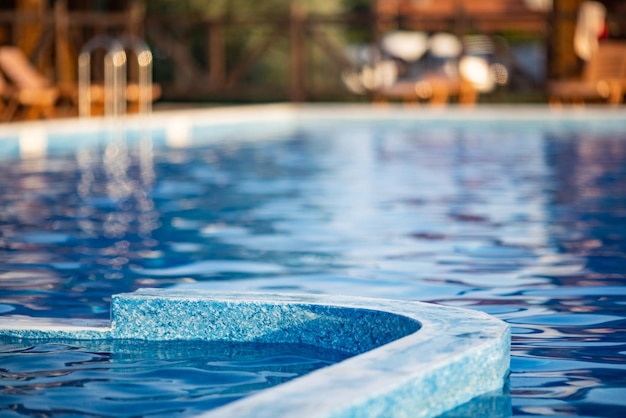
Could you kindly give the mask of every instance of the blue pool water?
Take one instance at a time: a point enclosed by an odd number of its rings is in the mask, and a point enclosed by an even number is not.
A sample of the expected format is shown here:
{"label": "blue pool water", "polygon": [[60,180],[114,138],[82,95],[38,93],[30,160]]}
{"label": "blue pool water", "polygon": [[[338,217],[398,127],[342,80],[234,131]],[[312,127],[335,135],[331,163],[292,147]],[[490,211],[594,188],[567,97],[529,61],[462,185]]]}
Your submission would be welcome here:
{"label": "blue pool water", "polygon": [[107,416],[111,417],[134,416],[193,416],[236,400],[260,390],[274,386],[346,358],[345,354],[303,345],[213,342],[153,342],[126,340],[106,342],[64,341],[49,341],[30,344],[18,340],[11,342],[5,341],[0,344],[0,416]]}
{"label": "blue pool water", "polygon": [[[42,317],[108,318],[111,295],[144,287],[165,287],[323,293],[414,299],[487,311],[513,326],[510,397],[503,405],[504,415],[626,417],[626,128],[621,131],[537,124],[399,123],[327,125],[319,129],[300,129],[271,141],[243,141],[239,138],[203,144],[200,137],[188,148],[147,147],[145,142],[123,141],[49,154],[45,159],[4,158],[0,167],[0,314]],[[43,360],[17,353],[24,380],[39,368]],[[8,367],[0,357],[0,395],[6,395]],[[63,346],[61,360],[73,350]],[[160,411],[165,414],[174,399]]]}

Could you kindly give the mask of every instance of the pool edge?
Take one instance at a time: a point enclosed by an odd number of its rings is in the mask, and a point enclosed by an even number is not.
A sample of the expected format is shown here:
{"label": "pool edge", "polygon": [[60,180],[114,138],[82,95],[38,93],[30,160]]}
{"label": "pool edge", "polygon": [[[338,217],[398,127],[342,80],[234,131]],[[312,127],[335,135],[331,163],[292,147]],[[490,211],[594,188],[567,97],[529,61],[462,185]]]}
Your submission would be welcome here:
{"label": "pool edge", "polygon": [[[179,291],[152,289],[115,297],[123,299],[154,300],[153,306],[159,306],[163,298],[181,301],[183,309],[185,301],[230,301],[240,305],[270,306],[302,304],[390,313],[419,321],[421,328],[417,331],[341,362],[202,414],[204,418],[225,416],[234,417],[289,417],[294,415],[317,417],[355,417],[400,416],[433,417],[462,404],[479,395],[499,389],[503,386],[509,370],[510,340],[510,327],[505,323],[481,312],[411,301],[323,295],[290,295],[265,293]],[[63,338],[71,337],[72,331],[85,338],[116,338],[114,316],[111,329],[99,326],[92,329],[79,322],[59,324],[56,329]],[[53,330],[49,326],[41,338],[50,338]],[[27,325],[21,324],[22,334],[33,339],[34,333],[23,333]],[[7,322],[0,323],[0,333],[6,334]],[[32,326],[37,328],[38,318],[33,318]]]}

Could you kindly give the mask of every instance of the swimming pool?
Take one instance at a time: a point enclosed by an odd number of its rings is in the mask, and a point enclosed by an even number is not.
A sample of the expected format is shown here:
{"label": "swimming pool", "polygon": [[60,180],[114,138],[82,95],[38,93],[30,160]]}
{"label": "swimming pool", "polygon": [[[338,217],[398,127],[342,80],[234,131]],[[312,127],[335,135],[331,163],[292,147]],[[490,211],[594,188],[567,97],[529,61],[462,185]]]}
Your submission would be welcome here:
{"label": "swimming pool", "polygon": [[[626,414],[624,368],[624,336],[626,292],[626,114],[621,110],[551,111],[529,108],[434,111],[355,107],[293,108],[271,107],[174,113],[151,119],[129,119],[129,134],[121,135],[104,120],[96,129],[85,123],[6,127],[1,130],[0,201],[0,313],[27,316],[108,319],[111,295],[144,287],[172,287],[182,289],[279,291],[414,299],[481,310],[508,322],[513,328],[510,394],[493,399],[503,415],[620,417]],[[46,145],[44,158],[41,148],[20,146],[20,134],[39,140],[30,142]]]}

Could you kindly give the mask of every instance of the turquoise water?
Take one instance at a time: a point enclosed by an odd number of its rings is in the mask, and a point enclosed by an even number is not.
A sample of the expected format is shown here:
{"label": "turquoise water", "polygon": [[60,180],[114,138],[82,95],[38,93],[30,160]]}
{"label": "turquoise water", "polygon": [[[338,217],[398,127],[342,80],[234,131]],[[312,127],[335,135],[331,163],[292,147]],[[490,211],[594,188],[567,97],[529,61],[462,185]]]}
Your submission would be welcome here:
{"label": "turquoise water", "polygon": [[[202,144],[200,137],[192,148],[175,149],[124,140],[47,155],[46,159],[4,159],[0,173],[0,311],[4,315],[55,317],[108,318],[110,295],[146,287],[262,290],[325,293],[413,299],[486,311],[513,325],[510,392],[500,401],[503,416],[566,416],[617,417],[626,416],[626,341],[626,134],[593,129],[542,128],[539,124],[426,124],[404,122],[363,127],[347,124],[294,132],[274,141],[228,141]],[[40,369],[36,362],[20,370],[24,375]],[[27,363],[28,356],[17,353]]]}

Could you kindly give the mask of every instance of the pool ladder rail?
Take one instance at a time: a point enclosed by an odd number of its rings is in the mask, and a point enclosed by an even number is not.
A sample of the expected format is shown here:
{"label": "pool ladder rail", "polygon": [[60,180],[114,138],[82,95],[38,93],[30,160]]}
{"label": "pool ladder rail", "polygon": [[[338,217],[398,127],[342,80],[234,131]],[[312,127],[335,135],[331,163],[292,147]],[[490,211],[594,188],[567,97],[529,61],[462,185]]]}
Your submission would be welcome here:
{"label": "pool ladder rail", "polygon": [[[84,45],[78,58],[79,76],[79,97],[78,104],[80,117],[91,117],[94,109],[100,109],[106,117],[115,117],[127,114],[129,103],[132,110],[142,114],[149,114],[152,110],[152,103],[160,94],[160,87],[152,83],[152,74],[153,56],[148,46],[142,39],[131,36],[125,36],[117,38],[103,35],[94,37]],[[99,50],[104,50],[104,77],[103,84],[92,84],[92,55]],[[138,67],[136,83],[128,83],[127,63],[128,63],[127,51],[132,52],[135,57]]]}

